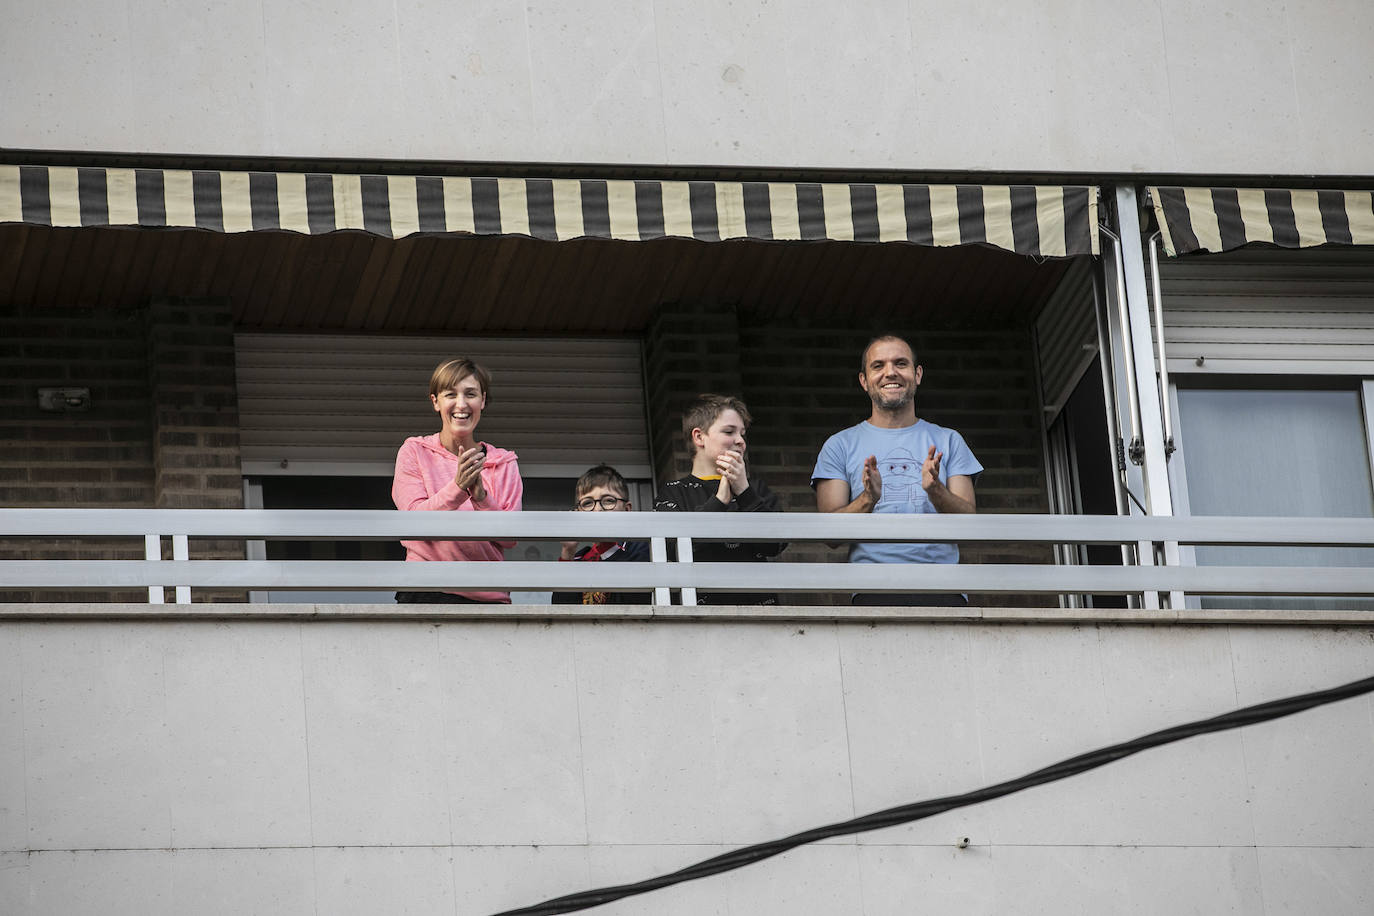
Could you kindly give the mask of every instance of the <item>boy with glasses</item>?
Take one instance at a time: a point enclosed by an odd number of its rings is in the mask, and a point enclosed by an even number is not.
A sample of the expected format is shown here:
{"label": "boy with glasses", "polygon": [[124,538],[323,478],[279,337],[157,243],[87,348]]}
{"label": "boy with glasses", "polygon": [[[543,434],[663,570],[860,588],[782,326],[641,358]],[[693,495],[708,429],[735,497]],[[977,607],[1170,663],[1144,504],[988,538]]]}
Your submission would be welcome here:
{"label": "boy with glasses", "polygon": [[[628,485],[623,476],[610,466],[603,464],[589,469],[576,482],[574,506],[578,511],[632,511]],[[564,541],[559,561],[603,562],[648,561],[651,556],[648,543],[640,541],[601,542],[578,549],[578,541]],[[554,592],[553,603],[594,605],[613,604],[647,604],[651,601],[646,593],[590,591],[586,592]]]}

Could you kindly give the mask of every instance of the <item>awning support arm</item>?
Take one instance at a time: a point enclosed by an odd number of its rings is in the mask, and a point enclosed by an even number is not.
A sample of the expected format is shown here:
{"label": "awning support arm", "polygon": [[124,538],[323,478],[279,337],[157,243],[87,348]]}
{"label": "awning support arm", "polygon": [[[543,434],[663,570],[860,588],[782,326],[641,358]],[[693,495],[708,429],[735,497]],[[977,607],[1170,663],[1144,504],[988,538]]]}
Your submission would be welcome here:
{"label": "awning support arm", "polygon": [[1133,464],[1141,465],[1144,454],[1133,350],[1124,276],[1124,262],[1120,237],[1106,226],[1099,226],[1100,232],[1113,240],[1117,292],[1116,301],[1123,339],[1123,354],[1126,365],[1124,373],[1127,384],[1128,411],[1131,428],[1131,438],[1127,448],[1127,455]]}
{"label": "awning support arm", "polygon": [[1169,389],[1169,379],[1166,355],[1165,335],[1158,255],[1161,232],[1156,230],[1150,237],[1150,251],[1156,344],[1158,357],[1158,370],[1161,405],[1164,428],[1164,445],[1166,460],[1175,451],[1175,447]]}

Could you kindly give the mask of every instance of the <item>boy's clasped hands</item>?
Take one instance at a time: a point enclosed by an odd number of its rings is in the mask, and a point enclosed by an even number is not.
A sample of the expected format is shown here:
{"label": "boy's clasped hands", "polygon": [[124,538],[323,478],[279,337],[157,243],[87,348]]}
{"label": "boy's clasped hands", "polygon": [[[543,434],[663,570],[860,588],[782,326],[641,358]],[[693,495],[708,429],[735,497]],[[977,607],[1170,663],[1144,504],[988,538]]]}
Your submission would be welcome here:
{"label": "boy's clasped hands", "polygon": [[749,487],[743,453],[735,450],[726,450],[716,457],[716,468],[721,476],[717,497],[720,501],[728,505],[734,497],[744,492]]}

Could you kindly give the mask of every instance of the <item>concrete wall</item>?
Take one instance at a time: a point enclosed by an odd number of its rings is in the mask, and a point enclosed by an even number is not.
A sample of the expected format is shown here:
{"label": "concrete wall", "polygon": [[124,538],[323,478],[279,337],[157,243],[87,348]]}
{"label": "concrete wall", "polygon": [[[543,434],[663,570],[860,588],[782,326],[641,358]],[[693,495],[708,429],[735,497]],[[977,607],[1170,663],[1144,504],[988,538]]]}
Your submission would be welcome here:
{"label": "concrete wall", "polygon": [[939,0],[879,0],[863,3],[604,0],[444,3],[431,0],[176,3],[163,0],[62,0],[10,5],[0,39],[0,147],[230,155],[859,168],[1374,174],[1374,72],[1367,66],[1374,7],[1363,0],[1298,0],[1252,4],[1059,0],[989,7]]}
{"label": "concrete wall", "polygon": [[[786,622],[14,622],[0,623],[0,911],[8,914],[320,912],[485,913],[600,884],[638,880],[741,845],[910,801],[973,789],[1105,744],[1255,702],[1356,679],[1374,672],[1374,630],[1314,627]],[[1149,751],[1091,774],[912,825],[815,845],[722,878],[700,881],[596,912],[803,914],[1268,912],[1369,913],[1374,906],[1374,707],[1367,696],[1276,722]]]}

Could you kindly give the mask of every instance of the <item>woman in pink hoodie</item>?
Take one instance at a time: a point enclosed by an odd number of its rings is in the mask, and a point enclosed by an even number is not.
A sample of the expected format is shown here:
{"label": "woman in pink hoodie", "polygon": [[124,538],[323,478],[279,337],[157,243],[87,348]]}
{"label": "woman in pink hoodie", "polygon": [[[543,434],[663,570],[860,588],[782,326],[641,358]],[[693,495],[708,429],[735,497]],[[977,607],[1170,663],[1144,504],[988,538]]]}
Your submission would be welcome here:
{"label": "woman in pink hoodie", "polygon": [[[401,510],[517,511],[522,508],[523,487],[515,453],[476,440],[474,435],[487,401],[491,375],[475,362],[465,358],[448,360],[435,368],[430,381],[430,400],[441,422],[438,434],[408,438],[398,452],[392,490],[393,503]],[[501,560],[513,541],[403,541],[409,561]],[[496,591],[432,592],[400,591],[395,598],[400,603],[510,603],[509,593]]]}

